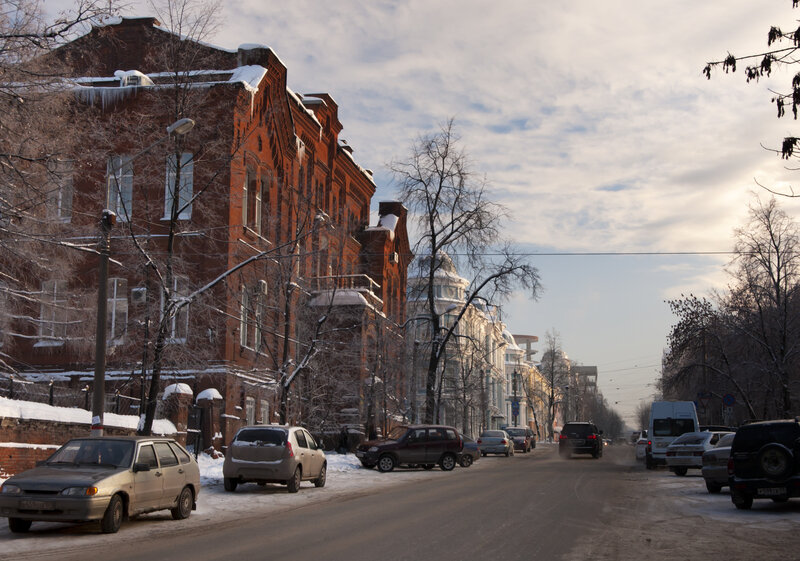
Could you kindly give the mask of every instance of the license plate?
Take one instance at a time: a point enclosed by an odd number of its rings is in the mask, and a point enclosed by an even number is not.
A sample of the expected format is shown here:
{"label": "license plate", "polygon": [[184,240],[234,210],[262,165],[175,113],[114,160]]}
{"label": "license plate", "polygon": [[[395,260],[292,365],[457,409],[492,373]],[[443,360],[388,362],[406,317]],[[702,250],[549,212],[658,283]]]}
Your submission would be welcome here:
{"label": "license plate", "polygon": [[365,456],[365,452],[361,451],[357,451],[356,454],[356,456],[360,458]]}
{"label": "license plate", "polygon": [[25,510],[49,510],[53,509],[54,505],[53,503],[48,501],[26,500],[21,500],[19,504],[19,508]]}
{"label": "license plate", "polygon": [[774,488],[762,488],[757,490],[757,496],[779,496],[786,495],[787,491],[786,487],[776,487]]}

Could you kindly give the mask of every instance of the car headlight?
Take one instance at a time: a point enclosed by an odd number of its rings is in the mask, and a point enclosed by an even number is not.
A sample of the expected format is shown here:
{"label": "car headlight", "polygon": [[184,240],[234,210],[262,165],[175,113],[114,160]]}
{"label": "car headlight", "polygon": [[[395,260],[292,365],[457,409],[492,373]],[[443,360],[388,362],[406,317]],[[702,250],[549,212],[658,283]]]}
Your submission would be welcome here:
{"label": "car headlight", "polygon": [[96,495],[98,491],[97,487],[89,486],[84,486],[82,487],[71,487],[63,489],[61,492],[62,495],[71,496],[92,496]]}
{"label": "car headlight", "polygon": [[371,446],[368,451],[371,452],[376,452],[378,451],[378,447],[376,446]]}
{"label": "car headlight", "polygon": [[17,485],[5,483],[0,488],[0,493],[5,494],[11,494],[15,495],[22,494],[22,489]]}

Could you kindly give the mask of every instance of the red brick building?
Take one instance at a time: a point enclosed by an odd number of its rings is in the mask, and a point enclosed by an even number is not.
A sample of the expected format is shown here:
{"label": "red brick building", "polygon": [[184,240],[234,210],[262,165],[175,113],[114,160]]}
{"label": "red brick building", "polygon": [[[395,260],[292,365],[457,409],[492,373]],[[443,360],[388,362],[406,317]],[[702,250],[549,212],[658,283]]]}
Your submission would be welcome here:
{"label": "red brick building", "polygon": [[[411,258],[406,230],[406,210],[399,202],[380,202],[378,224],[370,226],[370,207],[376,186],[371,172],[357,164],[351,147],[338,137],[342,129],[336,102],[327,94],[297,94],[287,87],[287,69],[269,47],[249,45],[230,51],[174,35],[153,18],[136,18],[99,28],[55,51],[55,57],[71,69],[76,133],[81,136],[80,153],[63,155],[64,168],[54,201],[59,239],[91,245],[98,235],[97,221],[105,207],[117,213],[117,224],[112,228],[107,307],[107,388],[134,397],[143,396],[157,354],[162,365],[160,388],[175,381],[188,383],[196,394],[213,387],[223,396],[215,445],[225,445],[241,422],[275,422],[282,377],[294,380],[287,398],[288,416],[320,432],[337,430],[341,424],[362,425],[377,421],[375,378],[382,380],[383,418],[399,415],[405,384],[395,366],[391,388],[386,377],[375,374],[398,359],[397,324],[404,322],[406,270]],[[40,291],[44,302],[20,311],[15,334],[4,348],[22,380],[50,380],[77,388],[92,382],[97,270],[97,256],[80,254],[67,269],[31,271],[31,291]],[[164,128],[182,117],[197,122],[188,135],[164,138]],[[165,302],[181,303],[165,314]],[[163,327],[162,346],[155,335]]]}

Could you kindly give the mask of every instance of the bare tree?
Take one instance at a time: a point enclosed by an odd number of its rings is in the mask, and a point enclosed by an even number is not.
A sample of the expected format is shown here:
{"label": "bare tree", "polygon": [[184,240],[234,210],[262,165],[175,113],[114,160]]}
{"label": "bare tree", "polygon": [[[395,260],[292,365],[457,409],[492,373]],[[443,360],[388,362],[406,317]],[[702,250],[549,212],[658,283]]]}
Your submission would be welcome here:
{"label": "bare tree", "polygon": [[569,379],[569,364],[561,347],[560,335],[556,331],[552,330],[545,335],[545,345],[543,350],[540,371],[547,385],[546,389],[547,423],[546,431],[548,439],[552,440],[554,436],[553,427],[555,420],[556,404],[566,399],[564,388]]}
{"label": "bare tree", "polygon": [[[451,118],[437,133],[421,138],[415,143],[407,160],[392,163],[390,167],[400,185],[400,197],[414,215],[418,239],[414,253],[424,257],[417,262],[421,273],[428,280],[418,287],[428,293],[416,295],[425,298],[433,340],[429,355],[426,380],[425,422],[432,422],[435,414],[437,374],[444,350],[474,298],[503,299],[516,287],[527,289],[535,298],[539,288],[538,271],[512,252],[510,246],[500,237],[501,223],[507,212],[503,207],[490,201],[486,180],[472,172],[469,158],[461,148]],[[463,258],[472,272],[471,291],[450,326],[444,329],[433,288],[436,275],[440,272],[445,254]],[[489,248],[496,257],[487,258]]]}
{"label": "bare tree", "polygon": [[[14,0],[4,3],[0,19],[0,346],[6,340],[28,341],[32,338],[53,345],[86,340],[79,315],[86,305],[85,293],[65,297],[60,279],[68,278],[82,254],[95,252],[93,245],[64,239],[63,230],[72,217],[73,132],[80,126],[70,105],[71,94],[64,87],[65,69],[49,56],[54,48],[85,30],[85,26],[113,13],[114,3],[89,0],[80,0],[69,10],[48,19],[42,3],[32,0]],[[0,366],[13,372],[18,361],[0,350]]]}

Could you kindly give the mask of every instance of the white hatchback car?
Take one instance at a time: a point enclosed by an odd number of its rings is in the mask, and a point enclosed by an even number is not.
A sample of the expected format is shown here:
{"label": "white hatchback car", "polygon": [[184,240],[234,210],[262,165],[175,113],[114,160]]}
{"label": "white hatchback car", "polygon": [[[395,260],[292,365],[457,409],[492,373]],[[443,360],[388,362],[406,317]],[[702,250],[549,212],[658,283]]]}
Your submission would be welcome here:
{"label": "white hatchback car", "polygon": [[312,481],[317,488],[325,485],[327,466],[325,454],[308,431],[301,427],[280,425],[255,425],[243,427],[239,430],[228,448],[223,465],[224,486],[226,491],[233,492],[240,483],[255,482],[260,484],[273,483],[285,484],[290,493],[298,492],[302,480]]}
{"label": "white hatchback car", "polygon": [[647,447],[649,443],[648,437],[647,430],[644,430],[639,433],[639,435],[635,443],[635,455],[637,461],[645,461],[647,452]]}
{"label": "white hatchback car", "polygon": [[713,449],[721,437],[732,432],[703,431],[686,433],[674,440],[666,449],[666,462],[669,470],[680,476],[686,475],[688,469],[702,469],[702,455],[707,451]]}

